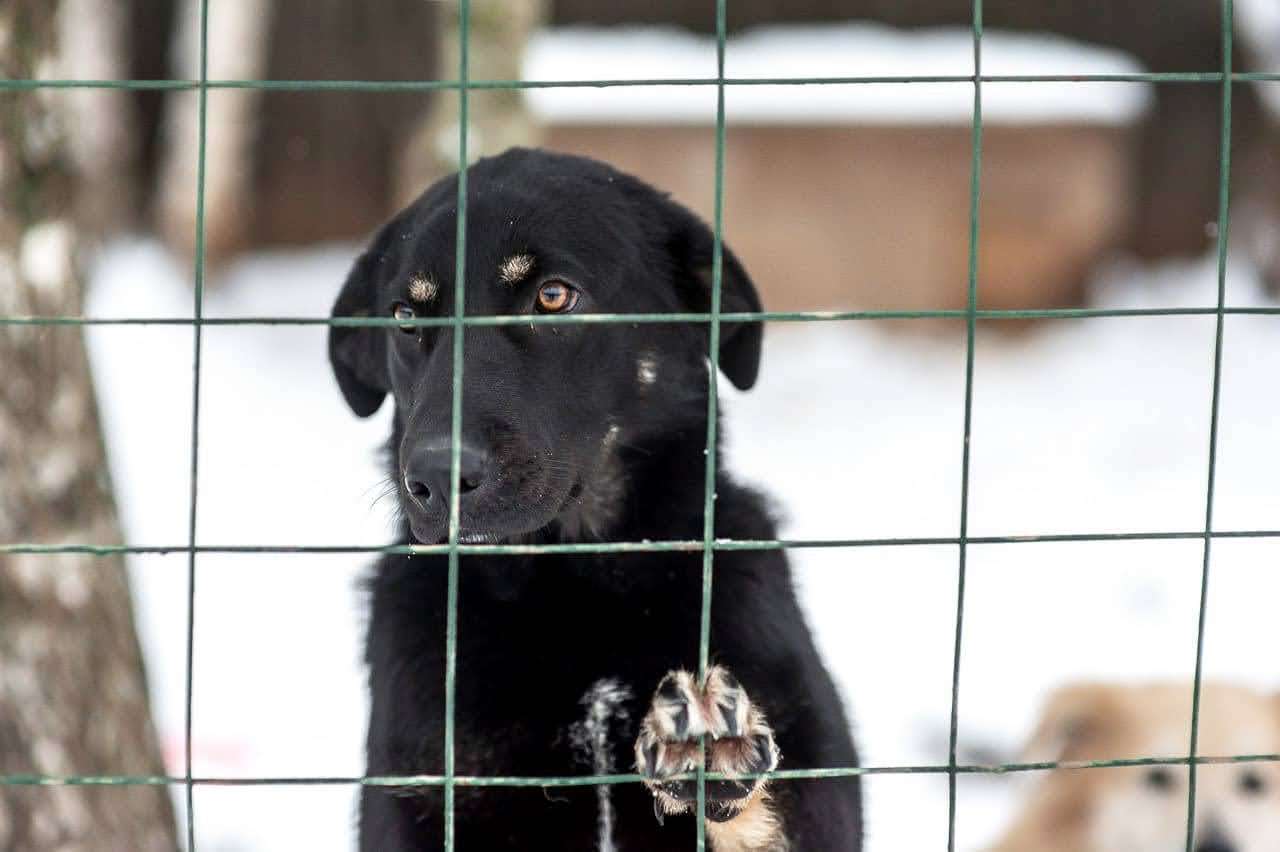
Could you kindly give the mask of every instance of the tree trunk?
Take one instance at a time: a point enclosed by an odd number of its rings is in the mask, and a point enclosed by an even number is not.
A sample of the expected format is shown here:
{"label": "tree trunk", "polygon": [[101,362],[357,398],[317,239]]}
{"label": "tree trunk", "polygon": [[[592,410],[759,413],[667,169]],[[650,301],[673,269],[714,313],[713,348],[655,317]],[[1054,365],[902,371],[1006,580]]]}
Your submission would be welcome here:
{"label": "tree trunk", "polygon": [[[521,62],[528,39],[535,29],[546,24],[549,12],[549,0],[473,0],[469,5],[469,75],[470,79],[522,80]],[[459,168],[460,98],[450,90],[435,99],[431,113],[421,130],[410,141],[401,160],[397,206],[408,203],[432,181]],[[515,89],[471,90],[468,99],[468,160],[496,154],[510,147],[537,145],[543,135],[524,103],[523,92]],[[459,75],[461,36],[459,3],[454,0],[441,5],[438,78],[453,80]]]}
{"label": "tree trunk", "polygon": [[[0,775],[160,774],[163,770],[150,715],[144,671],[135,633],[126,571],[120,557],[0,554]],[[82,334],[78,327],[0,325],[0,542],[113,543],[120,541]],[[82,299],[77,255],[87,239],[81,206],[90,178],[76,170],[77,157],[68,137],[67,109],[75,100],[53,90],[0,94],[0,315],[80,315]],[[0,786],[0,849],[33,852],[45,850],[172,850],[177,847],[171,802],[164,786],[4,786]],[[58,59],[58,1],[10,0],[0,6],[0,77],[34,78]]]}
{"label": "tree trunk", "polygon": [[[394,184],[406,139],[421,125],[433,93],[406,91],[366,91],[359,88],[313,91],[214,89],[206,102],[205,267],[213,271],[242,252],[270,247],[309,245],[320,241],[362,239],[392,213],[402,190]],[[219,0],[210,11],[207,72],[210,80],[349,80],[406,81],[431,79],[436,65],[436,3],[423,0]],[[194,251],[199,96],[194,92],[166,92],[162,106],[150,92],[134,94],[143,123],[142,180],[154,183],[154,222],[168,246],[190,259]],[[198,79],[200,0],[129,0],[134,10],[133,68],[145,75]],[[176,48],[173,63],[166,63],[171,40]],[[220,275],[206,277],[206,287],[218,285]]]}

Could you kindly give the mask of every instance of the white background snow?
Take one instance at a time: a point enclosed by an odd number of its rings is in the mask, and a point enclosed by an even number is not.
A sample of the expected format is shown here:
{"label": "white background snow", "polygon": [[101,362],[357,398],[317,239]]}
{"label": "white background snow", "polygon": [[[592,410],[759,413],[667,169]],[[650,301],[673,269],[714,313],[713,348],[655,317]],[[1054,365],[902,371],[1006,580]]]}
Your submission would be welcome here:
{"label": "white background snow", "polygon": [[[977,535],[1128,531],[1195,531],[1204,527],[1215,318],[1200,316],[1051,321],[1018,336],[980,327],[974,388],[970,533]],[[856,323],[772,324],[759,386],[725,398],[730,468],[776,495],[787,538],[954,537],[959,529],[965,351],[963,338]],[[960,703],[961,746],[1013,759],[1046,691],[1070,678],[1190,678],[1194,657],[1202,542],[1189,540],[1060,544],[1025,543],[970,546]],[[366,555],[200,555],[195,626],[194,771],[199,776],[331,776],[360,774],[364,717],[358,581]],[[203,544],[379,545],[390,535],[376,451],[386,432],[386,412],[359,422],[344,407],[328,372],[322,327],[252,325],[204,328],[201,395],[198,541]],[[950,545],[796,550],[791,554],[811,625],[848,701],[866,765],[946,763],[958,552]],[[137,545],[182,545],[187,537],[192,331],[185,326],[95,327],[89,337],[114,474],[129,541]],[[1280,528],[1280,316],[1226,319],[1214,526],[1225,531]],[[351,787],[199,788],[195,823],[203,850],[350,849],[355,808]],[[1207,675],[1275,688],[1279,538],[1215,541],[1205,660]],[[353,245],[247,258],[229,269],[205,297],[207,316],[324,316],[357,248]],[[157,714],[172,772],[182,773],[186,557],[180,554],[130,559]],[[182,317],[191,313],[190,269],[147,241],[113,244],[96,265],[88,315]],[[869,852],[945,848],[948,815],[945,776],[875,776],[866,782]],[[1117,264],[1097,280],[1096,304],[1104,306],[1211,306],[1216,300],[1216,269],[1209,260],[1147,268]],[[964,776],[959,788],[959,848],[976,851],[1012,812],[1016,781]],[[1231,264],[1227,302],[1236,306],[1269,304],[1250,268]]]}
{"label": "white background snow", "polygon": [[[771,27],[736,36],[726,44],[725,75],[731,79],[883,77],[920,76],[962,77],[974,73],[972,32],[957,28],[906,32],[864,23],[844,25]],[[972,86],[963,82],[881,83],[734,86],[726,90],[726,120],[731,123],[902,123],[970,122],[973,108]],[[532,38],[524,63],[524,78],[531,80],[603,80],[704,79],[716,77],[715,39],[659,27],[616,29],[576,28],[543,31]],[[653,86],[632,88],[542,88],[526,90],[529,103],[536,113],[554,122],[703,123],[716,115],[716,91],[709,86]],[[1117,123],[1132,119],[1145,105],[1149,95],[1145,87],[1110,83],[991,83],[984,91],[984,119],[994,122],[1084,120],[1101,123]],[[1143,69],[1127,55],[1054,37],[990,31],[983,37],[983,71],[987,75],[1138,74]]]}

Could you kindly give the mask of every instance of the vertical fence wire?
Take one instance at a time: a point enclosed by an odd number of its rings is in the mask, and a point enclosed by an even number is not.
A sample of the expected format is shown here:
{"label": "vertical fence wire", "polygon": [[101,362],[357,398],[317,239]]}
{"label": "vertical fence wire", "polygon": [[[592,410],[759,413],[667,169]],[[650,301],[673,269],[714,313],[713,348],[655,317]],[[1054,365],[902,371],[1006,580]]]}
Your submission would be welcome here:
{"label": "vertical fence wire", "polygon": [[455,278],[452,332],[452,367],[450,491],[446,618],[444,772],[444,852],[453,852],[455,845],[455,796],[456,668],[457,663],[459,556],[461,438],[463,405],[463,375],[466,255],[467,183],[467,149],[469,110],[469,0],[459,0],[459,114],[457,214],[455,249]]}
{"label": "vertical fence wire", "polygon": [[[701,605],[699,632],[699,681],[704,684],[708,668],[714,564],[714,543],[718,430],[718,383],[723,254],[723,200],[725,125],[725,94],[726,0],[716,0],[717,105],[716,109],[713,244],[708,341],[708,388],[706,438],[704,450],[704,515]],[[699,741],[699,758],[696,774],[696,849],[701,852],[706,848],[706,734]]]}
{"label": "vertical fence wire", "polygon": [[1219,171],[1219,198],[1217,232],[1217,299],[1207,472],[1203,556],[1200,584],[1189,752],[1189,778],[1185,846],[1186,852],[1193,852],[1196,826],[1195,811],[1197,792],[1197,762],[1205,633],[1210,577],[1211,552],[1224,340],[1227,260],[1230,218],[1229,212],[1231,167],[1233,30],[1234,18],[1233,0],[1222,0],[1221,7],[1223,81],[1221,100],[1221,129]]}
{"label": "vertical fence wire", "polygon": [[183,744],[185,765],[184,783],[185,793],[187,851],[196,851],[192,752],[194,673],[194,628],[195,608],[197,511],[203,303],[205,260],[205,187],[208,79],[208,26],[209,0],[201,0],[199,11],[199,63],[200,85],[197,91],[198,107],[198,127],[194,282],[192,338],[193,342],[188,533],[187,596],[185,651],[184,720]]}
{"label": "vertical fence wire", "polygon": [[948,756],[948,852],[955,852],[957,809],[957,751],[959,720],[959,699],[967,570],[968,540],[968,521],[976,330],[983,124],[982,119],[982,66],[983,0],[973,0],[972,32],[974,75],[969,221],[968,283],[966,309],[966,357],[960,509],[955,621]]}

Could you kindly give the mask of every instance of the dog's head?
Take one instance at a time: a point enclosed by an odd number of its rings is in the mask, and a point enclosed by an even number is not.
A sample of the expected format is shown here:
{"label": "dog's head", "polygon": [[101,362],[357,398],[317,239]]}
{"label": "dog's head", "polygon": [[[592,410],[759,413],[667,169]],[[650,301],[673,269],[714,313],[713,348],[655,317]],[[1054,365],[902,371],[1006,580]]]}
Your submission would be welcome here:
{"label": "dog's head", "polygon": [[[1019,826],[1000,849],[1032,851],[1067,848],[1100,852],[1174,852],[1185,849],[1189,772],[1185,766],[1155,765],[1054,771],[1042,780]],[[1082,761],[1159,757],[1174,758],[1189,753],[1193,687],[1188,683],[1135,686],[1083,684],[1063,688],[1051,698],[1024,757],[1030,761]],[[1280,766],[1269,762],[1209,763],[1197,768],[1195,851],[1200,852],[1261,852],[1280,848]],[[1197,754],[1208,757],[1280,753],[1280,698],[1239,687],[1209,682],[1202,687]]]}
{"label": "dog's head", "polygon": [[[706,416],[708,328],[705,324],[626,322],[585,324],[514,324],[467,327],[463,335],[460,494],[460,534],[467,540],[508,540],[553,526],[564,539],[604,534],[626,489],[618,453],[677,433],[701,434]],[[473,165],[467,172],[465,313],[470,316],[535,316],[549,314],[660,314],[709,310],[714,240],[709,228],[689,211],[635,178],[588,159],[531,150],[513,150]],[[451,327],[332,326],[329,341],[330,358],[343,394],[357,415],[371,415],[389,393],[396,407],[395,471],[402,507],[415,538],[430,544],[446,537],[449,513],[454,342]],[[437,183],[386,225],[354,264],[333,309],[334,317],[451,317],[455,301],[457,178]],[[761,348],[760,323],[725,323],[721,327],[718,363],[735,386],[745,389],[756,381]],[[732,252],[723,250],[722,311],[760,311],[755,288]]]}

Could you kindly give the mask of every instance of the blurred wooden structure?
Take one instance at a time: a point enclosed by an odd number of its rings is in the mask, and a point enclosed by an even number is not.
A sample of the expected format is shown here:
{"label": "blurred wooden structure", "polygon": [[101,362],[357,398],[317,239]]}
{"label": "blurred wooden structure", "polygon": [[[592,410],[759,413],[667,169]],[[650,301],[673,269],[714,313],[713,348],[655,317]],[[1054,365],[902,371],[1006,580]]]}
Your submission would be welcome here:
{"label": "blurred wooden structure", "polygon": [[[1154,106],[1139,126],[1134,159],[1134,225],[1125,246],[1148,259],[1201,254],[1212,246],[1218,203],[1218,158],[1220,146],[1221,86],[1214,84],[1167,84],[1156,85]],[[1050,33],[1131,54],[1149,72],[1217,72],[1222,70],[1222,4],[1213,0],[1135,0],[1075,2],[1052,0],[983,0],[985,30]],[[1246,229],[1268,228],[1271,233],[1251,238],[1272,244],[1272,250],[1254,250],[1255,259],[1274,287],[1280,288],[1280,191],[1280,116],[1267,114],[1256,85],[1233,89],[1234,197],[1260,213],[1253,222],[1237,222]],[[731,0],[726,9],[730,32],[781,22],[826,23],[859,19],[909,29],[972,25],[973,0]],[[715,3],[681,0],[556,0],[555,24],[671,24],[706,34],[715,31]],[[1246,16],[1237,9],[1232,68],[1237,71],[1270,71],[1264,49],[1241,28]]]}
{"label": "blurred wooden structure", "polygon": [[[433,96],[423,92],[315,91],[260,91],[216,89],[208,94],[206,161],[206,255],[211,265],[248,249],[363,237],[403,197],[398,172],[406,145],[427,114]],[[210,5],[208,67],[209,79],[349,80],[425,80],[437,77],[436,4],[412,0],[383,0],[367,3],[342,0],[227,0]],[[195,92],[175,92],[157,104],[147,92],[137,97],[158,129],[144,129],[143,138],[158,137],[145,162],[156,227],[173,247],[190,256],[194,246],[198,152],[198,101]],[[135,50],[149,74],[199,78],[199,0],[133,0],[140,23],[152,14],[171,17],[169,33],[140,30]],[[172,60],[156,62],[157,39],[174,44]]]}
{"label": "blurred wooden structure", "polygon": [[[475,79],[520,80],[523,54],[532,33],[546,23],[549,0],[473,0],[469,5],[469,76]],[[410,203],[430,182],[459,169],[460,97],[452,90],[435,98],[419,130],[403,144],[396,173],[395,202],[397,207]],[[519,89],[475,90],[468,94],[468,162],[500,153],[510,147],[537,145],[542,139],[542,129],[530,112]],[[437,76],[442,79],[456,79],[460,63],[462,34],[459,8],[455,3],[439,4]]]}
{"label": "blurred wooden structure", "polygon": [[[769,310],[887,309],[894,310],[963,308],[967,302],[971,136],[964,126],[747,126],[727,129],[724,194],[726,239],[750,269]],[[1080,305],[1084,277],[1097,261],[1120,244],[1132,223],[1133,132],[1122,127],[1049,126],[986,128],[979,273],[981,306],[996,309]],[[604,158],[662,187],[710,220],[713,208],[714,132],[710,127],[590,125],[549,127],[548,147]]]}
{"label": "blurred wooden structure", "polygon": [[[729,134],[727,234],[772,288],[772,306],[953,307],[967,275],[968,131],[956,125],[894,127],[810,124],[732,127]],[[1212,247],[1217,210],[1221,87],[1204,84],[1153,85],[1153,106],[1130,127],[1065,122],[989,127],[984,165],[981,290],[988,306],[1040,307],[1079,304],[1087,272],[1108,252],[1130,252],[1147,259],[1201,255]],[[401,204],[450,166],[448,152],[456,138],[456,100],[451,93],[338,91],[215,91],[210,94],[207,218],[207,254],[212,265],[243,250],[363,238]],[[210,76],[288,79],[416,80],[454,77],[456,3],[331,0],[225,0],[211,23]],[[472,93],[472,155],[495,152],[514,141],[537,142],[606,159],[653,180],[704,213],[710,210],[710,131],[676,123],[622,128],[607,121],[536,125],[511,91],[477,90]],[[1222,65],[1218,4],[1201,0],[1152,0],[1082,4],[986,0],[987,30],[1042,31],[1127,52],[1150,71],[1218,71]],[[473,79],[517,77],[519,44],[545,15],[552,25],[665,24],[705,33],[715,30],[714,4],[666,0],[475,0],[473,7]],[[1252,85],[1235,88],[1233,198],[1239,202],[1233,245],[1247,249],[1273,283],[1280,285],[1280,139]],[[154,93],[141,92],[144,182],[157,199],[155,223],[175,247],[189,252],[195,229],[194,102],[189,93],[172,97],[162,131]],[[731,33],[767,24],[836,22],[859,18],[909,29],[970,24],[972,0],[735,0],[727,5]],[[190,37],[194,0],[170,0],[130,0],[135,10],[135,71],[151,75],[192,75]],[[154,41],[187,32],[187,65],[164,71]],[[1258,69],[1248,39],[1236,39],[1236,68]],[[225,24],[237,8],[250,26]]]}

